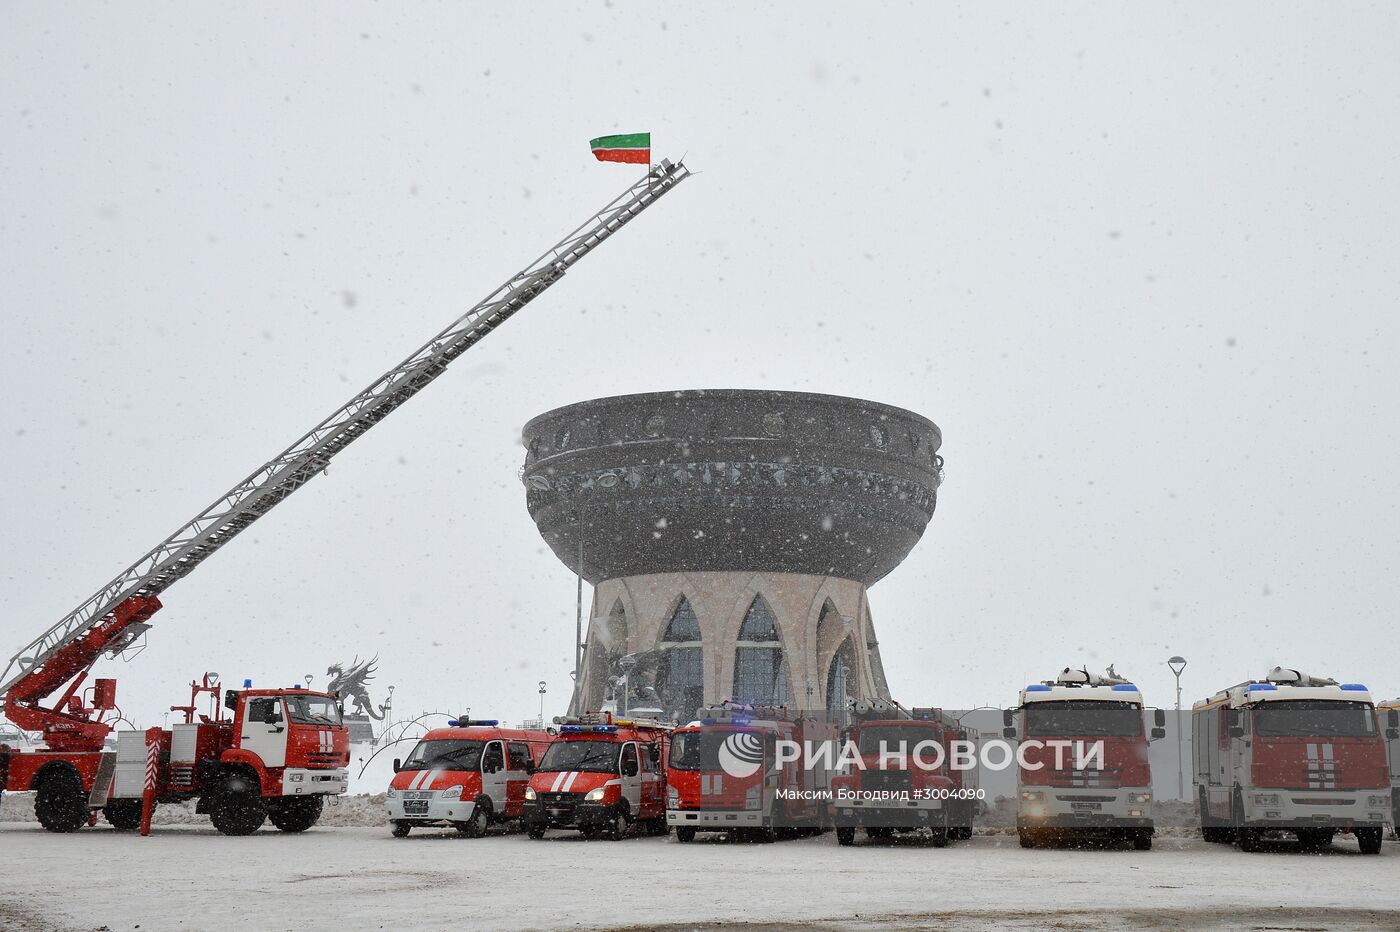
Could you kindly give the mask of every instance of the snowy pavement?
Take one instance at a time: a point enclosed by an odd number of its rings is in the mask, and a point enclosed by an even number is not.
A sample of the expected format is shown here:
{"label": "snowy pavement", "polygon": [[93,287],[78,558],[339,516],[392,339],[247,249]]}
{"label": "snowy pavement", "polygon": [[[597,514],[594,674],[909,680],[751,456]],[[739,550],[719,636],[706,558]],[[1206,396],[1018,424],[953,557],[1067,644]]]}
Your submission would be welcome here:
{"label": "snowy pavement", "polygon": [[322,826],[298,837],[266,829],[248,838],[221,837],[205,824],[166,824],[146,839],[100,827],[69,836],[50,835],[31,822],[1,823],[0,928],[22,930],[181,930],[223,928],[314,930],[490,928],[504,929],[710,927],[717,923],[761,924],[765,928],[865,929],[891,919],[901,928],[1212,928],[1329,929],[1400,928],[1400,845],[1389,840],[1381,857],[1362,857],[1348,838],[1323,855],[1303,855],[1290,845],[1253,855],[1187,838],[1160,838],[1154,850],[1022,850],[1011,835],[983,836],[939,850],[899,841],[839,848],[831,836],[763,845],[732,844],[717,838],[683,846],[670,837],[587,842],[561,832],[535,842],[515,833],[470,841],[452,832],[424,831],[396,841],[384,827]]}

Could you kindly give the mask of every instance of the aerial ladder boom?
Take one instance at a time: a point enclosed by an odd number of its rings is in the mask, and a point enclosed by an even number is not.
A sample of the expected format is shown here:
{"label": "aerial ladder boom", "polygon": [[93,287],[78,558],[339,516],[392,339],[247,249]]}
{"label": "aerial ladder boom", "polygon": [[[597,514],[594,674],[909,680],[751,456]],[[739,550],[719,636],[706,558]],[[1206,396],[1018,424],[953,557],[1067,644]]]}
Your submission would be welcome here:
{"label": "aerial ladder boom", "polygon": [[[43,731],[50,746],[56,749],[100,748],[110,726],[95,720],[76,692],[90,668],[104,653],[114,655],[128,648],[148,626],[144,623],[161,606],[157,596],[328,466],[332,458],[444,372],[449,364],[558,281],[565,272],[691,174],[682,162],[663,160],[628,189],[361,392],[225,494],[10,658],[0,678],[0,696],[6,716],[20,728]],[[55,707],[44,708],[38,703],[68,682],[69,686]]]}

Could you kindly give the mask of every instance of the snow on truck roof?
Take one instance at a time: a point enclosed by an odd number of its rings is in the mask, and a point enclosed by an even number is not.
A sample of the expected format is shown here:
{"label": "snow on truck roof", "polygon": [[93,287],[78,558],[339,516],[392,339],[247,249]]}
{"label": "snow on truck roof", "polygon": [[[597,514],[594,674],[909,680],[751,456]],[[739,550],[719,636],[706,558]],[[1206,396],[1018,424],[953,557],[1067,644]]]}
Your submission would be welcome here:
{"label": "snow on truck roof", "polygon": [[1227,703],[1231,708],[1271,701],[1306,700],[1362,702],[1373,705],[1371,693],[1363,684],[1347,683],[1330,685],[1298,686],[1266,682],[1252,681],[1236,685],[1220,691],[1210,698],[1193,703],[1193,710],[1200,710]]}

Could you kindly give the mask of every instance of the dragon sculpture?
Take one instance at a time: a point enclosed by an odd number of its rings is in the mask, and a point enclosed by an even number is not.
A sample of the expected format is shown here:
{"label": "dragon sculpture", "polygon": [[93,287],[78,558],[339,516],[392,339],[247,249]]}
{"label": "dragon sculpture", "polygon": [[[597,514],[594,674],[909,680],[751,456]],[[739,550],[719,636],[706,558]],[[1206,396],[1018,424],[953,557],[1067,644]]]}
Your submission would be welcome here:
{"label": "dragon sculpture", "polygon": [[387,704],[382,704],[376,709],[371,700],[366,685],[373,678],[377,656],[361,663],[357,656],[347,669],[336,663],[327,669],[327,675],[330,679],[325,690],[342,698],[349,698],[354,702],[357,712],[378,720],[383,719]]}

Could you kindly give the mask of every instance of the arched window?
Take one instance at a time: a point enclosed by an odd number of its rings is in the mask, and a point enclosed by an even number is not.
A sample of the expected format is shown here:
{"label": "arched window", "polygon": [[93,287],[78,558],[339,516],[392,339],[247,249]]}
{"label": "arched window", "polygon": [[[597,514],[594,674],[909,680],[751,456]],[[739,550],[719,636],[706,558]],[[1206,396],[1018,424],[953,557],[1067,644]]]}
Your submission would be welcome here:
{"label": "arched window", "polygon": [[848,638],[835,653],[829,667],[826,682],[826,710],[838,718],[844,714],[847,697],[853,693],[855,674],[855,662],[851,642]]}
{"label": "arched window", "polygon": [[749,608],[740,628],[736,649],[733,697],[736,701],[760,705],[783,705],[788,701],[787,688],[787,668],[780,641],[776,617],[762,596],[757,596]]}
{"label": "arched window", "polygon": [[590,626],[589,642],[587,646],[587,672],[588,686],[583,705],[578,711],[591,711],[603,708],[605,703],[617,703],[616,708],[621,708],[623,697],[616,694],[616,684],[612,681],[621,672],[617,663],[628,651],[628,621],[621,600],[616,600],[605,618],[594,618]]}
{"label": "arched window", "polygon": [[698,618],[688,600],[682,596],[673,613],[659,645],[661,651],[656,680],[657,694],[667,717],[680,722],[691,721],[704,700],[703,661],[702,637]]}

